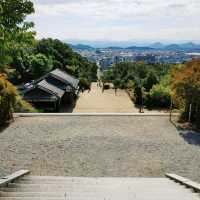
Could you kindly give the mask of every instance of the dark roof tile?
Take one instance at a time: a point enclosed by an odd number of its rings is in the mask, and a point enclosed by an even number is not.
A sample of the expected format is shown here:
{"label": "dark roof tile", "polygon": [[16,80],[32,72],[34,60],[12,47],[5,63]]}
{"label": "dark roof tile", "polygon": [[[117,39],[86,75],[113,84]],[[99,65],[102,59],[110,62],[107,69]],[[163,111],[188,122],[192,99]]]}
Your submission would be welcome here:
{"label": "dark roof tile", "polygon": [[38,87],[47,91],[50,92],[50,93],[55,95],[61,98],[64,94],[65,92],[61,89],[60,89],[57,87],[49,83],[45,80],[43,80],[37,84]]}
{"label": "dark roof tile", "polygon": [[65,72],[59,69],[56,69],[53,71],[49,73],[61,79],[65,82],[71,84],[71,86],[73,86],[76,90],[77,86],[78,88],[79,80]]}

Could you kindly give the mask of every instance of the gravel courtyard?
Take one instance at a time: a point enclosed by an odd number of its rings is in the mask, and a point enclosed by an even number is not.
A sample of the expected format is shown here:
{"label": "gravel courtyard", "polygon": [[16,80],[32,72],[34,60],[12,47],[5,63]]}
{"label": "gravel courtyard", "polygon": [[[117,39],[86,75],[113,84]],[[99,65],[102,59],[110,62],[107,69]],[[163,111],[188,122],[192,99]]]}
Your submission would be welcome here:
{"label": "gravel courtyard", "polygon": [[157,177],[164,176],[165,172],[175,173],[192,179],[200,182],[200,134],[178,130],[169,122],[168,117],[123,116],[64,116],[62,117],[37,117],[17,118],[16,121],[7,128],[0,132],[0,176],[2,176],[23,168],[31,170],[33,175],[55,175],[78,176],[124,176]]}

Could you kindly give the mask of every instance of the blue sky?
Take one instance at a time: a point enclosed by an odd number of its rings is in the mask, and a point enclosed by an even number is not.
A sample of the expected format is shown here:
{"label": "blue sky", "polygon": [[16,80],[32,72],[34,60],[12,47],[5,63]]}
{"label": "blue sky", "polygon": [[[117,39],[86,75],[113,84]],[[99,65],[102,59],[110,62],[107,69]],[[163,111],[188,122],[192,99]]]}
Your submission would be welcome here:
{"label": "blue sky", "polygon": [[145,41],[178,42],[189,41],[200,42],[200,0],[32,0],[35,4],[35,14],[29,17],[28,19],[34,21],[38,38],[49,37],[68,40],[72,40],[115,41]]}

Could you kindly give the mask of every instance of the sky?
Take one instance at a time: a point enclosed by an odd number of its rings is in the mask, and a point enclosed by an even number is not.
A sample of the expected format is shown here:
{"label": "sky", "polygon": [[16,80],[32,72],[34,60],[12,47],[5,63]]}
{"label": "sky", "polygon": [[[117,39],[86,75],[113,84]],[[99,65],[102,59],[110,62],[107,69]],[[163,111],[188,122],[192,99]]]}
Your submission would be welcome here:
{"label": "sky", "polygon": [[72,41],[80,40],[84,41],[124,41],[147,42],[196,42],[200,43],[200,0],[33,0],[35,9],[35,13],[27,18],[34,22],[37,33],[37,38],[49,37]]}

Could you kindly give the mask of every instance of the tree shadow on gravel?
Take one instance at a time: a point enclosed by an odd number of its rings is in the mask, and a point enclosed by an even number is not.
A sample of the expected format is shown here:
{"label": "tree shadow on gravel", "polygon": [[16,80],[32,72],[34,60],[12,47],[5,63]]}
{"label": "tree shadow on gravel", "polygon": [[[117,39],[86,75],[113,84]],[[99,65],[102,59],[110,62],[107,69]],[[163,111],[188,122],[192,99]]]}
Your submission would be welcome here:
{"label": "tree shadow on gravel", "polygon": [[7,128],[9,127],[10,123],[7,123],[3,125],[0,125],[0,134]]}
{"label": "tree shadow on gravel", "polygon": [[175,127],[179,133],[180,136],[189,144],[193,145],[200,146],[200,132],[192,130],[188,130],[184,128],[182,128],[179,124],[172,121],[171,122]]}
{"label": "tree shadow on gravel", "polygon": [[195,145],[200,146],[200,133],[192,131],[184,131],[182,132],[183,131],[179,132],[179,135],[182,136],[185,141],[192,145]]}

